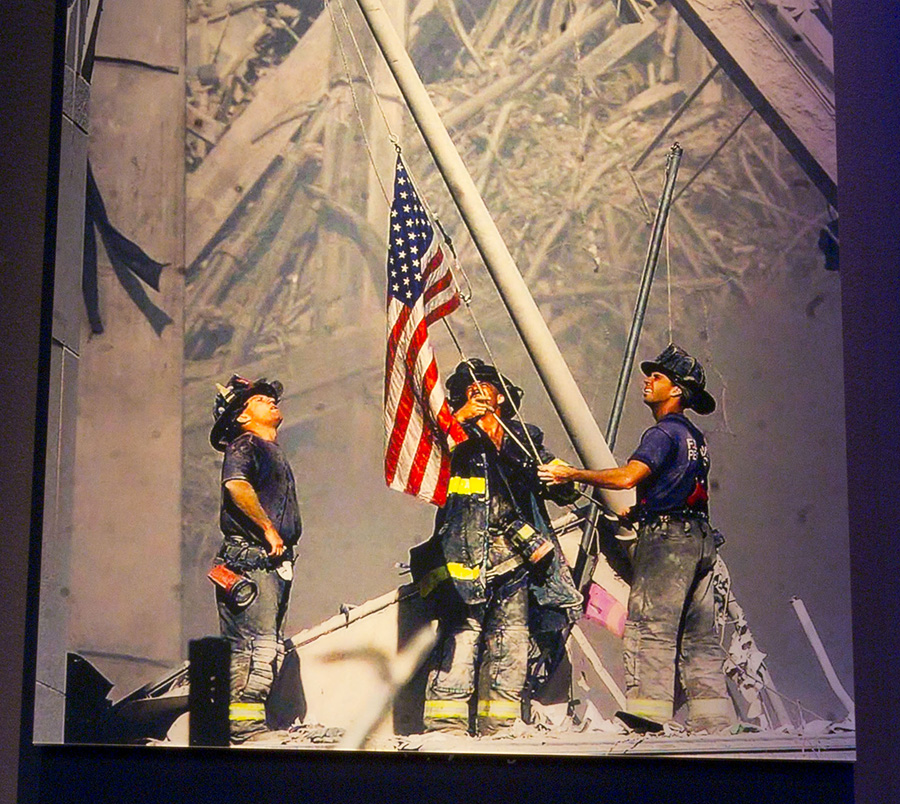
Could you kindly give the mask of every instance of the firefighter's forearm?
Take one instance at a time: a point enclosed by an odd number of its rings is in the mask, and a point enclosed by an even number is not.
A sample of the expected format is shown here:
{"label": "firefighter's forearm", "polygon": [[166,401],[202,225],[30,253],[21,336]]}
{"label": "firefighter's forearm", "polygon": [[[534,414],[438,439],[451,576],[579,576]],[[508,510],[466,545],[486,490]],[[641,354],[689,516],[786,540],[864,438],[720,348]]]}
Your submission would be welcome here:
{"label": "firefighter's forearm", "polygon": [[232,500],[238,508],[265,532],[274,528],[271,521],[262,506],[255,490],[251,484],[244,480],[230,480],[225,482],[225,486]]}
{"label": "firefighter's forearm", "polygon": [[272,523],[262,506],[255,490],[249,482],[242,480],[230,480],[225,482],[225,487],[237,507],[262,529],[264,541],[268,546],[267,554],[271,557],[281,556],[285,550],[284,542]]}
{"label": "firefighter's forearm", "polygon": [[635,487],[639,482],[650,474],[650,468],[638,461],[631,461],[623,467],[615,467],[601,470],[575,469],[571,479],[600,488],[615,490],[631,489]]}

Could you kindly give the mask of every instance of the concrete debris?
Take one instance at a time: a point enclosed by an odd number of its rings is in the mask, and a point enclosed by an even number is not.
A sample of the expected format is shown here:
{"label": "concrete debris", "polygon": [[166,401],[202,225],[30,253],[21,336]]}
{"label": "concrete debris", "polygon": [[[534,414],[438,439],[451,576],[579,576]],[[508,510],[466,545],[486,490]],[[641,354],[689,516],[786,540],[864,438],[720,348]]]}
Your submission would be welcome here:
{"label": "concrete debris", "polygon": [[238,743],[231,743],[236,747],[270,747],[278,745],[284,745],[291,741],[291,735],[289,731],[285,730],[271,730],[257,733]]}
{"label": "concrete debris", "polygon": [[[646,238],[643,206],[652,202],[668,138],[634,174],[627,168],[664,126],[689,87],[709,71],[707,59],[686,29],[667,51],[662,26],[651,16],[644,27],[654,28],[600,77],[583,67],[623,30],[611,14],[604,24],[577,38],[541,71],[533,70],[534,59],[561,37],[541,25],[501,28],[484,55],[485,70],[474,70],[462,44],[451,54],[416,41],[412,55],[435,103],[449,117],[515,72],[528,74],[503,95],[482,104],[454,129],[454,138],[502,232],[515,234],[509,245],[556,337],[591,329],[598,313],[628,321],[633,303],[634,273],[642,262]],[[825,223],[822,203],[755,116],[703,171],[681,202],[682,215],[671,226],[670,258],[677,271],[671,280],[674,292],[747,295],[752,284],[789,264],[795,248],[809,242]],[[242,361],[265,356],[277,337],[279,352],[309,337],[309,315],[298,317],[296,311],[319,309],[303,267],[321,259],[326,220],[314,214],[291,216],[277,203],[266,213],[258,202],[228,222],[237,230],[251,226],[247,248],[222,247],[231,257],[219,260],[214,252],[188,280],[192,298],[200,284],[210,286],[215,308],[235,324],[247,315],[255,321],[243,338],[221,332],[206,349],[188,350],[193,369],[200,370],[202,361],[240,346]],[[264,71],[251,67],[261,61],[272,67],[288,56],[294,40],[276,25],[269,26],[249,59],[234,18],[222,38],[217,64],[228,46],[232,61],[244,57],[241,69],[222,64],[250,88],[240,102],[219,86],[192,84],[191,109],[230,128],[248,106]],[[721,73],[696,98],[667,136],[685,142],[685,175],[702,165],[747,107]],[[275,273],[297,272],[265,301],[265,321],[242,297],[253,259],[266,259],[250,247],[280,234],[300,249],[276,262]],[[253,179],[240,181],[245,195],[257,180],[267,194],[287,174],[286,190],[277,194],[288,205],[310,207],[309,196],[295,193],[300,150],[323,139],[324,126],[309,125],[276,161],[259,166]],[[337,91],[347,82],[341,70],[323,63],[334,89],[303,107],[310,120],[345,112],[348,132],[360,127]],[[440,199],[447,195],[436,171],[411,130],[402,143],[425,198]],[[217,126],[214,137],[193,141],[188,158],[191,169],[228,143],[229,132]],[[450,213],[444,222],[455,240],[464,265],[478,262],[474,248]],[[186,339],[190,345],[210,327],[202,308],[187,310]],[[299,179],[302,186],[315,186],[333,167],[334,156],[328,154]],[[576,375],[593,371],[594,344],[585,343],[582,353],[568,358]],[[733,205],[728,219],[719,219],[714,239],[703,228],[724,197]],[[292,0],[300,14],[291,24],[297,35],[309,30],[309,11],[300,0]],[[383,137],[383,130],[367,122],[367,136],[373,142]],[[479,275],[473,278],[476,294],[490,294]],[[478,43],[480,18],[466,21]],[[372,103],[362,79],[356,99]],[[275,7],[262,7],[246,14],[277,15]],[[492,7],[464,12],[489,17]],[[202,38],[199,17],[191,39]],[[209,235],[229,217],[224,210]],[[188,56],[200,60],[199,44]],[[678,76],[661,84],[658,75]],[[502,310],[484,315],[500,319]],[[363,203],[355,212],[365,218]]]}
{"label": "concrete debris", "polygon": [[449,732],[431,732],[404,736],[396,738],[396,749],[410,751],[434,751],[452,753],[471,749],[473,742],[480,739],[468,735]]}
{"label": "concrete debris", "polygon": [[531,725],[517,721],[512,729],[517,736],[535,735],[546,736],[548,732],[557,733],[585,733],[626,734],[627,730],[619,723],[607,719],[602,716],[593,701],[587,699],[585,703],[585,710],[580,717],[575,718],[570,714],[568,702],[549,705],[544,705],[537,701],[531,701]]}
{"label": "concrete debris", "polygon": [[784,726],[774,731],[778,734],[809,738],[825,735],[833,735],[844,734],[855,731],[855,724],[850,720],[837,722],[818,718],[803,723],[801,726]]}
{"label": "concrete debris", "polygon": [[188,134],[186,141],[187,170],[195,169],[215,145],[226,127],[241,114],[254,97],[254,87],[259,79],[279,66],[316,18],[321,7],[299,0],[282,3],[248,3],[229,5],[219,12],[210,14],[207,3],[194,1],[189,4],[188,58],[190,63],[187,82]]}
{"label": "concrete debris", "polygon": [[336,746],[341,740],[344,734],[344,729],[335,727],[327,727],[320,724],[304,724],[299,722],[292,725],[287,729],[274,729],[258,733],[239,743],[234,747],[245,748],[270,748],[280,746],[295,748],[326,748]]}
{"label": "concrete debris", "polygon": [[536,727],[542,727],[548,729],[569,729],[573,723],[568,711],[568,705],[566,702],[549,705],[544,705],[536,701],[531,702],[531,715],[532,725]]}
{"label": "concrete debris", "polygon": [[291,742],[307,742],[318,745],[338,744],[344,735],[344,729],[336,727],[327,727],[320,724],[306,724],[298,722],[292,725],[288,730]]}
{"label": "concrete debris", "polygon": [[587,732],[600,732],[608,734],[622,734],[626,733],[626,729],[621,723],[604,718],[597,709],[593,701],[589,700],[586,703],[586,710],[581,718],[582,725],[580,731]]}
{"label": "concrete debris", "polygon": [[663,728],[658,736],[665,737],[683,737],[687,735],[687,731],[683,725],[674,721],[669,721],[663,724]]}

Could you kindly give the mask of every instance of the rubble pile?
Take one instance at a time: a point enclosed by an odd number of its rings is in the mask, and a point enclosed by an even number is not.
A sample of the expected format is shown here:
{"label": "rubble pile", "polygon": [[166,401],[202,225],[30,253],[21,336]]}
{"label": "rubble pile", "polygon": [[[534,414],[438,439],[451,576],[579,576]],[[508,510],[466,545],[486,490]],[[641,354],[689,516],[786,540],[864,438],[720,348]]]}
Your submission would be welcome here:
{"label": "rubble pile", "polygon": [[[677,139],[685,149],[678,188],[702,170],[674,206],[659,270],[671,272],[670,293],[681,297],[700,294],[709,305],[719,293],[747,294],[747,284],[790,269],[806,273],[816,268],[807,255],[828,218],[826,204],[764,124],[753,114],[738,127],[750,107],[720,72],[635,170],[631,168],[713,64],[671,7],[654,8],[641,23],[623,26],[610,6],[524,0],[479,6],[419,3],[410,16],[409,45],[430,92],[555,335],[579,337],[585,362],[598,346],[619,340],[629,321],[669,146]],[[328,91],[296,117],[298,127],[288,151],[279,154],[259,180],[262,190],[222,225],[230,257],[213,256],[189,272],[189,283],[204,283],[206,304],[188,308],[187,357],[201,359],[238,344],[244,361],[310,335],[311,266],[321,259],[322,231],[328,228],[355,242],[369,260],[376,299],[381,297],[379,233],[367,220],[366,193],[332,194],[323,175],[339,168],[326,140],[328,121],[338,119],[357,152],[356,163],[366,165],[365,142],[386,137],[346,33],[341,56],[320,67],[331,72]],[[294,0],[290,3],[212,3],[191,5],[188,116],[215,120],[220,138],[253,97],[255,85],[279,64],[309,27],[317,8]],[[478,257],[407,114],[399,139],[423,192],[452,234],[464,266],[478,265]],[[260,268],[273,246],[277,251],[278,289],[248,307],[242,279]],[[214,148],[216,138],[188,128],[188,165],[194,169]],[[261,300],[268,318],[235,341],[220,321],[258,314]],[[484,271],[468,272],[477,292],[487,287]],[[504,316],[493,304],[484,312],[489,327]],[[515,82],[499,95],[492,89],[514,78]],[[354,103],[365,116],[366,132],[356,118]],[[353,3],[340,8],[356,21]],[[575,33],[587,20],[592,27],[582,36]],[[603,340],[582,336],[589,329]],[[357,73],[347,80],[344,65]]]}
{"label": "rubble pile", "polygon": [[[576,44],[544,72],[489,105],[455,132],[455,140],[555,336],[580,342],[583,364],[572,366],[576,375],[586,372],[599,347],[624,343],[649,239],[650,225],[662,187],[666,152],[676,139],[685,148],[676,193],[697,174],[683,195],[676,198],[659,267],[656,298],[664,299],[667,269],[675,303],[692,296],[713,307],[721,294],[754,295],[756,286],[779,274],[805,274],[821,268],[821,260],[811,260],[817,236],[830,217],[823,199],[758,116],[752,114],[741,124],[751,107],[720,73],[635,170],[635,163],[713,63],[669,7],[655,9],[656,31],[648,38],[633,37],[636,44],[601,74],[591,74],[592,53],[628,27],[611,20],[606,28]],[[451,110],[517,68],[515,60],[480,73],[470,68],[428,86],[439,109]],[[428,198],[441,197],[442,181],[425,156],[412,165]],[[465,265],[479,261],[461,225],[450,226]],[[540,35],[531,42],[505,46],[522,64],[544,44]],[[666,303],[651,307],[649,326],[665,325]],[[469,275],[488,292],[484,272],[472,271]],[[703,320],[687,323],[687,329],[705,330]]]}
{"label": "rubble pile", "polygon": [[241,0],[234,2],[219,0],[189,0],[187,5],[188,23],[188,60],[191,66],[186,88],[187,131],[185,144],[187,170],[194,170],[227,130],[230,123],[237,118],[252,100],[256,83],[281,63],[316,18],[322,6],[306,0],[285,0],[279,3],[268,0]]}

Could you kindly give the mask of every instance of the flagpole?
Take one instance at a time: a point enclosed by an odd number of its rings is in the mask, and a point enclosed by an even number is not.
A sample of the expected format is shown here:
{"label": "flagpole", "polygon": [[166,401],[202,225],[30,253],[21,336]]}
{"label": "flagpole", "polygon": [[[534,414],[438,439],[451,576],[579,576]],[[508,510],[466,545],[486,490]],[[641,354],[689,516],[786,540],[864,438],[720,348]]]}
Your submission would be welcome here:
{"label": "flagpole", "polygon": [[[356,0],[415,120],[469,232],[478,249],[581,462],[589,468],[600,469],[615,466],[616,462],[599,427],[596,422],[465,165],[432,103],[416,70],[386,11],[377,0]],[[602,490],[604,502],[619,513],[634,504],[634,492]],[[591,20],[590,14],[580,25],[588,26]]]}

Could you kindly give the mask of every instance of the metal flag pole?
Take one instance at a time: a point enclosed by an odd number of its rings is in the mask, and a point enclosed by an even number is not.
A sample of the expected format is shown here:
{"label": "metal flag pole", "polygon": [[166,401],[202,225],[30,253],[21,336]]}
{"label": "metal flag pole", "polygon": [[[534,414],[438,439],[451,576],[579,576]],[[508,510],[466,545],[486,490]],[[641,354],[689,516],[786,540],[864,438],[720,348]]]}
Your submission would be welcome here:
{"label": "metal flag pole", "polygon": [[672,201],[677,173],[683,150],[676,141],[671,148],[667,156],[664,188],[658,206],[641,280],[640,288],[626,345],[625,354],[619,377],[613,406],[607,429],[606,437],[611,449],[615,446],[616,439],[628,385],[648,303],[651,288],[658,260],[662,238]]}
{"label": "metal flag pole", "polygon": [[[671,207],[677,173],[683,150],[676,142],[671,148],[667,156],[664,186],[655,216],[632,322],[626,345],[625,355],[618,379],[616,392],[606,435],[606,440],[610,449],[614,448],[637,347],[643,325],[668,213]],[[575,581],[580,587],[589,575],[588,557],[593,551],[595,540],[598,536],[597,532],[599,512],[597,503],[593,500],[588,507],[583,534],[573,571]],[[592,493],[596,501],[597,489]]]}
{"label": "metal flag pole", "polygon": [[[608,468],[616,465],[611,452],[520,273],[457,150],[430,99],[414,66],[387,13],[377,0],[358,0],[359,6],[415,120],[468,230],[490,274],[582,464],[592,468]],[[602,491],[606,505],[621,513],[633,504],[633,491]]]}

